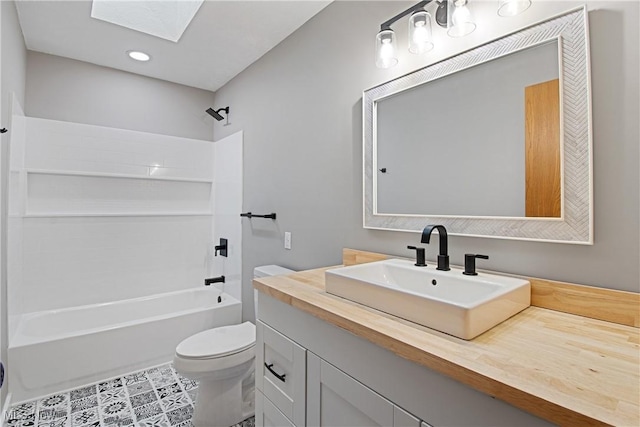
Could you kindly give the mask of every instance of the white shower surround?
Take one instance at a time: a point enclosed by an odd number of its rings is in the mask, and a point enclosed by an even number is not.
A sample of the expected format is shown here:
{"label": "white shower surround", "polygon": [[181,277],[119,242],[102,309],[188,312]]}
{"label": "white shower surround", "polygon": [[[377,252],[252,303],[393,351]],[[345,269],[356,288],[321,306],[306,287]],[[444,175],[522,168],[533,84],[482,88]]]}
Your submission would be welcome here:
{"label": "white shower surround", "polygon": [[[242,131],[216,142],[13,115],[10,157],[9,232],[8,238],[9,386],[11,404],[170,361],[180,340],[208,328],[241,322],[241,226],[239,214],[242,210]],[[229,257],[214,257],[213,247],[221,236],[229,239]],[[204,277],[226,276],[226,283],[204,288]]]}
{"label": "white shower surround", "polygon": [[[13,404],[110,378],[151,366],[171,361],[178,343],[189,336],[209,328],[240,323],[241,319],[241,303],[235,298],[212,287],[211,289],[198,288],[115,302],[25,314],[19,318],[16,330],[10,341],[8,350],[9,376]],[[218,304],[218,295],[223,300]]]}

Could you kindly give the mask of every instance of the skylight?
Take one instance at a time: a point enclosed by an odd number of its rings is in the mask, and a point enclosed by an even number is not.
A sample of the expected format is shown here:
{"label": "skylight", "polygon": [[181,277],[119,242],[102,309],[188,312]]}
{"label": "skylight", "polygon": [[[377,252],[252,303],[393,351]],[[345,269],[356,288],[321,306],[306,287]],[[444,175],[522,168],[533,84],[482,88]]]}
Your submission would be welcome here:
{"label": "skylight", "polygon": [[202,4],[204,0],[179,0],[175,1],[159,0],[126,1],[110,0],[93,0],[92,5],[91,17],[161,38],[175,42],[179,40],[189,24]]}

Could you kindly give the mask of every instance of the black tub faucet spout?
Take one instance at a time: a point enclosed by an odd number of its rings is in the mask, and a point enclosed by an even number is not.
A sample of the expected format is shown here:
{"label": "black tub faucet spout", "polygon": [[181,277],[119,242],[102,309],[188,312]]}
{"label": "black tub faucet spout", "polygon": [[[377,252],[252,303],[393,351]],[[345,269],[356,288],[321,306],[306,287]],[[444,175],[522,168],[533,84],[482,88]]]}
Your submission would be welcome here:
{"label": "black tub faucet spout", "polygon": [[208,286],[214,283],[225,283],[225,276],[224,275],[220,276],[211,278],[208,278],[204,280],[204,285],[207,286]]}
{"label": "black tub faucet spout", "polygon": [[439,254],[437,258],[437,270],[448,271],[450,270],[449,264],[448,247],[448,238],[446,228],[442,225],[429,225],[424,228],[422,233],[421,242],[424,243],[429,244],[431,235],[434,230],[437,230],[439,235]]}

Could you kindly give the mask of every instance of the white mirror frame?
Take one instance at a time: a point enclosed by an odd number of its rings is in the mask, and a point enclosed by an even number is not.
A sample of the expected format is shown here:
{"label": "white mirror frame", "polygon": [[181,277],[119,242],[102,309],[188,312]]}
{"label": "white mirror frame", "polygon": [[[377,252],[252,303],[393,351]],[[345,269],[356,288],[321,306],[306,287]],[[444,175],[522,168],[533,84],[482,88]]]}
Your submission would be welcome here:
{"label": "white mirror frame", "polygon": [[[363,94],[363,195],[364,205],[363,220],[364,228],[413,232],[420,231],[428,224],[443,224],[451,235],[582,244],[593,244],[592,124],[591,119],[590,68],[587,13],[584,7],[524,29],[367,90]],[[527,48],[554,40],[558,41],[560,70],[561,151],[562,179],[561,218],[528,218],[432,215],[402,215],[377,213],[376,182],[377,161],[376,150],[376,102],[399,92],[447,75]],[[415,190],[417,197],[429,197],[417,186]]]}

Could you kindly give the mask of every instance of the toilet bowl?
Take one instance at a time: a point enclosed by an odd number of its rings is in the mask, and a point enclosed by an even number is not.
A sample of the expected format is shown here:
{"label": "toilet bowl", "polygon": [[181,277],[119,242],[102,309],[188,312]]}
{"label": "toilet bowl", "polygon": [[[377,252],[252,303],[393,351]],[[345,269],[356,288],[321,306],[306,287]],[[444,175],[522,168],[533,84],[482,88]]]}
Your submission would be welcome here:
{"label": "toilet bowl", "polygon": [[199,381],[197,397],[192,422],[195,427],[228,427],[240,422],[254,414],[253,378],[255,355],[255,326],[248,321],[238,325],[225,326],[204,331],[187,338],[177,346],[174,358],[174,367],[182,376]]}
{"label": "toilet bowl", "polygon": [[[199,381],[198,389],[192,423],[196,427],[229,427],[255,415],[255,403],[255,358],[256,328],[252,322],[245,322],[241,324],[220,327],[203,331],[185,339],[177,346],[173,362],[177,372],[187,378]],[[293,273],[293,271],[279,266],[269,265],[254,268],[254,278]],[[254,306],[257,315],[257,292],[254,291]]]}

